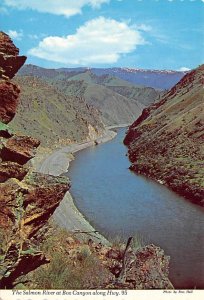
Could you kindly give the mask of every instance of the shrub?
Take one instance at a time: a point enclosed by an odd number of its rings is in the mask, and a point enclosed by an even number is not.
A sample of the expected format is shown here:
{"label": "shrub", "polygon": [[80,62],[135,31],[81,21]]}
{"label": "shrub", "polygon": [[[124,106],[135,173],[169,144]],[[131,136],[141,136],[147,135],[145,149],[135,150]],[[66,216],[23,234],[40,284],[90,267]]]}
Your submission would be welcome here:
{"label": "shrub", "polygon": [[29,275],[29,280],[32,281],[32,289],[34,282],[35,288],[42,289],[85,289],[96,288],[102,285],[107,278],[109,273],[101,263],[96,255],[92,252],[87,244],[81,244],[76,241],[74,248],[66,242],[70,234],[63,230],[55,230],[55,234],[53,234],[45,240],[41,248],[44,253],[50,258],[50,263],[40,267]]}

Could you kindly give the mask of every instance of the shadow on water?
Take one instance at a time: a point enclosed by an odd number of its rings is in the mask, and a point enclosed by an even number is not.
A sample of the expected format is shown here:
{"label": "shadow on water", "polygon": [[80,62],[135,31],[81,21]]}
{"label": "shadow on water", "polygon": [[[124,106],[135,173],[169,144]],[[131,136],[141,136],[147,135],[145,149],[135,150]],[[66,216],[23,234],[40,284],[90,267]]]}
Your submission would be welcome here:
{"label": "shadow on water", "polygon": [[127,149],[122,143],[126,129],[118,129],[118,134],[115,139],[107,143],[97,146],[88,148],[81,151],[76,154],[76,159],[71,163],[68,175],[72,182],[71,192],[75,199],[75,203],[79,209],[94,226],[98,230],[105,235],[113,236],[122,235],[126,240],[129,235],[138,235],[142,237],[143,241],[157,245],[164,249],[166,254],[171,257],[170,264],[170,278],[176,288],[204,288],[204,242],[203,238],[204,226],[203,210],[199,207],[185,200],[163,186],[142,176],[139,176],[128,170],[130,163],[126,155]]}

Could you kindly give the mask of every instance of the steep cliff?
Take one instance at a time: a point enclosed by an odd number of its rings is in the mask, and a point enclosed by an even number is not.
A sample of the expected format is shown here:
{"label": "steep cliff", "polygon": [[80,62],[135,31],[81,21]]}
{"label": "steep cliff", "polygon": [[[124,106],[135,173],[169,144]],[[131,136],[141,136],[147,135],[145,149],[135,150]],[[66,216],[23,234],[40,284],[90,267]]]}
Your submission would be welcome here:
{"label": "steep cliff", "polygon": [[65,177],[57,177],[31,172],[26,164],[30,159],[34,157],[36,150],[40,143],[37,139],[27,136],[20,136],[14,133],[7,124],[11,121],[15,114],[19,100],[20,89],[18,85],[14,84],[10,80],[15,74],[25,61],[26,57],[22,56],[18,56],[19,51],[7,35],[2,32],[0,34],[0,141],[0,241],[0,288],[13,288],[17,282],[19,277],[28,273],[41,265],[50,262],[38,248],[39,242],[43,235],[40,231],[61,201],[64,195],[69,188],[69,180]]}
{"label": "steep cliff", "polygon": [[136,172],[143,174],[159,181],[196,204],[204,206],[204,183],[203,179],[204,175],[203,169],[204,163],[204,94],[203,90],[204,78],[204,64],[196,69],[185,75],[170,91],[165,94],[159,102],[143,110],[141,116],[131,125],[125,138],[124,142],[129,148],[128,152],[129,158],[132,164],[130,168]]}

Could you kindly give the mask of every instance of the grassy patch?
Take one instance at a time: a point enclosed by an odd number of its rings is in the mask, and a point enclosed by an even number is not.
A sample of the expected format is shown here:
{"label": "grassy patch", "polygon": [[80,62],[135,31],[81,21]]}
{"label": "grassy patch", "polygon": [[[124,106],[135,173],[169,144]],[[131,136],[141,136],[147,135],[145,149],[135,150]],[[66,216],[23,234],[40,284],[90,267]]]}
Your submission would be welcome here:
{"label": "grassy patch", "polygon": [[[36,288],[43,289],[85,289],[98,287],[106,280],[109,273],[105,267],[101,263],[99,259],[91,250],[87,244],[78,243],[71,235],[64,230],[56,229],[54,231],[44,242],[41,249],[50,260],[49,264],[40,267],[29,275],[29,279]],[[68,241],[71,237],[72,246]]]}

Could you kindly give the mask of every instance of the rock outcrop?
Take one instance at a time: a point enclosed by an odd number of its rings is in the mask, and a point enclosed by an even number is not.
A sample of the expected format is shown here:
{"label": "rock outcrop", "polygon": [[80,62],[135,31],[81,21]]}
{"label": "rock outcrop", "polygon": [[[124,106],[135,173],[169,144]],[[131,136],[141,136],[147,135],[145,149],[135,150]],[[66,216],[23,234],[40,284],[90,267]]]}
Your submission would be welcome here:
{"label": "rock outcrop", "polygon": [[23,65],[24,64],[26,60],[26,56],[19,56],[19,50],[13,43],[9,36],[3,32],[0,32],[0,67],[3,78],[5,76],[10,78],[10,79],[14,77],[14,76]]}
{"label": "rock outcrop", "polygon": [[9,36],[2,32],[0,32],[0,119],[3,123],[7,123],[11,121],[15,114],[18,104],[19,100],[19,96],[20,90],[18,86],[10,81],[9,79],[13,78],[13,77],[24,63],[27,57],[23,56],[19,56],[19,49],[15,47],[15,46]]}
{"label": "rock outcrop", "polygon": [[107,264],[110,271],[115,277],[114,281],[108,283],[106,288],[133,289],[173,289],[173,285],[171,283],[168,278],[169,270],[169,257],[164,255],[164,251],[152,244],[141,248],[136,251],[132,249],[128,250],[127,257],[125,261],[125,267],[123,271],[123,251],[119,249],[110,249],[106,254],[106,259],[105,264]]}
{"label": "rock outcrop", "polygon": [[132,164],[130,169],[138,173],[140,173],[152,178],[169,187],[192,202],[204,206],[204,191],[203,174],[204,150],[203,146],[204,132],[204,94],[203,90],[204,78],[204,65],[202,65],[185,75],[171,90],[164,95],[160,101],[145,109],[140,117],[130,126],[124,142],[129,148],[128,155]]}
{"label": "rock outcrop", "polygon": [[[61,289],[65,288],[78,289],[165,289],[174,289],[168,278],[169,268],[169,257],[165,255],[163,250],[153,244],[143,247],[140,245],[135,246],[132,238],[128,238],[128,247],[123,242],[116,245],[103,245],[101,242],[93,241],[94,232],[85,234],[86,239],[82,240],[77,239],[77,236],[73,233],[63,232],[51,227],[47,236],[49,244],[44,241],[48,253],[53,259],[49,264],[42,267],[34,272],[29,279],[34,285],[41,289],[48,287],[52,289]],[[58,273],[59,268],[58,266],[62,261],[64,266],[63,271],[53,283],[52,272]],[[74,274],[70,276],[71,275],[74,269]]]}
{"label": "rock outcrop", "polygon": [[35,245],[39,243],[40,237],[40,230],[46,225],[48,220],[62,199],[64,195],[69,188],[69,180],[65,177],[57,177],[31,172],[26,164],[30,159],[34,157],[36,149],[40,143],[38,140],[31,137],[16,135],[6,124],[11,121],[15,114],[19,100],[20,88],[10,80],[26,60],[26,56],[18,56],[19,51],[7,35],[0,32],[0,131],[0,236],[1,240],[0,251],[0,288],[13,288],[19,277],[26,274],[49,261],[41,251]]}
{"label": "rock outcrop", "polygon": [[13,136],[2,143],[1,152],[0,150],[2,160],[5,161],[11,161],[16,162],[22,165],[26,164],[30,159],[34,157],[36,148],[40,145],[40,142],[36,139],[26,136],[17,136],[15,135]]}
{"label": "rock outcrop", "polygon": [[4,182],[10,178],[15,178],[19,180],[22,180],[28,172],[28,168],[24,166],[18,164],[18,163],[10,161],[6,161],[8,162],[1,162],[0,165],[0,181],[1,183]]}

